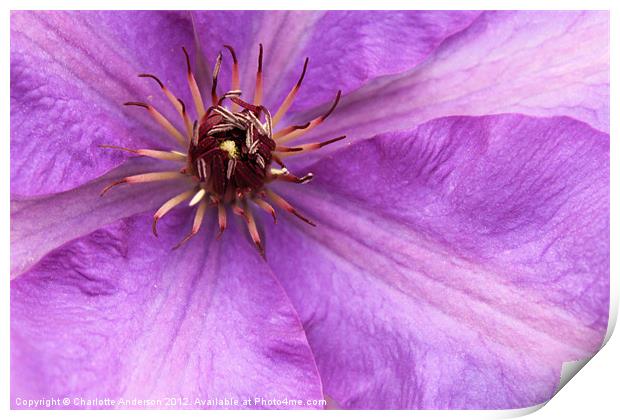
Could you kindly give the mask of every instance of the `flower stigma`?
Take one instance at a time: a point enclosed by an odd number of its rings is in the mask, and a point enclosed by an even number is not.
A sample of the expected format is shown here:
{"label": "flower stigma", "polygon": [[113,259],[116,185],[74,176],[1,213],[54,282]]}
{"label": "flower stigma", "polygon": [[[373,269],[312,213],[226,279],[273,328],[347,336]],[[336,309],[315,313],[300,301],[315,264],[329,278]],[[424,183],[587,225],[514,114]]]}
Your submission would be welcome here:
{"label": "flower stigma", "polygon": [[253,207],[269,213],[276,223],[276,213],[274,206],[292,214],[310,225],[316,225],[299,212],[287,201],[267,186],[276,181],[303,184],[314,178],[312,173],[299,177],[290,172],[283,161],[286,157],[314,151],[345,138],[341,136],[326,141],[290,146],[283,145],[300,137],[325,121],[337,106],[341,95],[340,90],[326,113],[301,125],[293,125],[274,130],[292,104],[300,88],[308,66],[309,58],[305,59],[301,75],[274,115],[262,104],[263,90],[263,47],[260,43],[254,95],[252,102],[243,101],[239,78],[239,65],[234,49],[226,44],[232,59],[232,88],[220,96],[216,91],[223,53],[218,53],[213,72],[211,90],[211,105],[207,108],[193,73],[188,53],[184,47],[189,89],[198,114],[196,119],[191,119],[183,101],[177,97],[153,74],[140,74],[139,77],[149,78],[155,81],[177,112],[183,125],[182,133],[152,105],[142,102],[128,102],[124,105],[144,108],[150,115],[176,142],[176,150],[131,149],[107,145],[102,146],[156,159],[178,161],[181,165],[178,171],[152,172],[128,176],[109,185],[101,192],[102,196],[116,185],[183,179],[189,180],[193,187],[169,199],[154,213],[152,229],[156,237],[158,220],[183,202],[189,201],[189,206],[196,207],[191,231],[173,248],[176,249],[197,234],[209,207],[217,208],[219,238],[227,227],[227,208],[244,220],[251,238],[262,255],[264,250],[253,213]]}

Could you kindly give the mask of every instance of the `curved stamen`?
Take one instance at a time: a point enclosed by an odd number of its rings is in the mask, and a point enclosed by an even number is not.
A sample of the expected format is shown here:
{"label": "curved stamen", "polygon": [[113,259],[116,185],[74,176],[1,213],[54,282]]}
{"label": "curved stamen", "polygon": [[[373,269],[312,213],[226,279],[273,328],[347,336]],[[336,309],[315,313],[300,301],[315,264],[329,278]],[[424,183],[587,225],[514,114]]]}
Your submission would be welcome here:
{"label": "curved stamen", "polygon": [[244,101],[238,97],[231,97],[230,99],[234,104],[238,105],[243,108],[253,112],[253,113],[257,114],[261,111],[261,106],[257,106]]}
{"label": "curved stamen", "polygon": [[262,42],[259,46],[258,66],[256,78],[255,92],[253,102],[256,105],[260,105],[262,101],[263,91],[263,76],[262,71],[263,51],[263,47]]}
{"label": "curved stamen", "polygon": [[218,219],[219,229],[220,229],[216,239],[218,239],[221,237],[227,226],[227,218],[226,209],[222,202],[218,202]]}
{"label": "curved stamen", "polygon": [[253,197],[252,199],[259,207],[272,216],[275,225],[277,222],[277,218],[275,210],[269,203],[262,199],[258,197]]}
{"label": "curved stamen", "polygon": [[181,99],[177,98],[177,100],[181,107],[181,109],[180,113],[184,123],[187,135],[187,138],[191,141],[193,133],[192,124],[188,114],[187,111],[185,104]]}
{"label": "curved stamen", "polygon": [[103,189],[99,196],[102,196],[108,191],[115,186],[122,184],[129,183],[144,183],[149,182],[169,180],[173,179],[186,178],[187,176],[179,172],[169,171],[163,172],[155,172],[140,174],[132,176],[126,177],[118,181],[114,182]]}
{"label": "curved stamen", "polygon": [[304,64],[302,72],[300,77],[298,81],[288,94],[284,101],[280,106],[273,118],[273,125],[275,126],[285,114],[292,104],[300,88],[306,72],[309,61],[309,58],[306,58]]}
{"label": "curved stamen", "polygon": [[194,120],[192,128],[192,134],[191,141],[194,146],[196,146],[198,143],[199,132],[198,128],[198,124],[197,120]]}
{"label": "curved stamen", "polygon": [[231,203],[231,208],[234,214],[241,217],[247,221],[247,217],[244,211],[238,204],[236,200]]}
{"label": "curved stamen", "polygon": [[183,147],[187,147],[187,140],[167,119],[152,106],[148,104],[141,102],[127,102],[123,105],[128,106],[138,106],[146,109],[155,121],[159,124]]}
{"label": "curved stamen", "polygon": [[188,120],[185,108],[185,105],[182,100],[177,97],[162,83],[160,79],[153,75],[144,73],[145,74],[139,74],[138,77],[145,78],[150,78],[154,80],[160,87],[169,101],[177,111],[184,120],[188,138],[191,135],[191,124],[189,127],[187,123]]}
{"label": "curved stamen", "polygon": [[212,87],[211,91],[212,103],[213,106],[217,106],[218,102],[217,87],[219,73],[221,66],[222,60],[222,56],[221,52],[218,54],[214,68],[212,82]]}
{"label": "curved stamen", "polygon": [[[278,141],[278,143],[284,143],[294,139],[306,133],[326,120],[331,114],[335,109],[340,99],[341,95],[341,91],[339,90],[334,101],[332,105],[327,112],[323,115],[312,120],[304,126],[292,126],[297,128],[292,129],[289,127],[279,131],[274,134],[273,139]],[[298,128],[303,127],[305,128]]]}
{"label": "curved stamen", "polygon": [[282,138],[291,133],[298,130],[303,130],[309,127],[311,123],[312,122],[307,122],[307,123],[300,125],[293,125],[280,130],[276,132],[273,138],[277,141],[278,138]]}
{"label": "curved stamen", "polygon": [[[235,51],[233,47],[229,45],[224,45],[224,47],[228,49],[231,55],[233,61],[232,70],[231,91],[239,91],[240,87],[239,70],[239,66],[237,58]],[[235,103],[233,106],[233,111],[235,112],[239,109]]]}
{"label": "curved stamen", "polygon": [[[264,258],[264,247],[256,222],[254,205],[272,217],[277,224],[276,208],[285,210],[312,226],[316,226],[312,221],[301,214],[281,196],[267,188],[269,183],[276,181],[305,184],[314,178],[312,173],[299,177],[289,171],[283,161],[284,157],[314,151],[347,137],[341,136],[325,141],[287,147],[283,144],[306,133],[327,119],[338,105],[341,95],[339,90],[330,107],[324,114],[301,125],[292,125],[273,133],[274,126],[282,120],[291,107],[300,89],[309,65],[309,59],[305,58],[301,74],[273,116],[263,104],[263,44],[259,44],[258,64],[253,102],[246,102],[241,96],[238,59],[233,46],[224,45],[232,57],[232,73],[230,90],[218,96],[218,79],[223,59],[222,52],[218,53],[212,76],[211,95],[212,104],[207,108],[192,70],[188,52],[183,48],[187,69],[187,80],[198,115],[196,119],[191,118],[184,102],[178,98],[154,75],[145,73],[138,75],[155,81],[183,120],[186,136],[152,105],[144,102],[128,102],[124,105],[144,107],[154,120],[184,147],[184,152],[144,149],[133,149],[110,145],[100,146],[158,159],[183,162],[179,171],[153,172],[128,176],[105,187],[101,193],[102,196],[113,187],[125,183],[141,183],[179,179],[189,181],[194,187],[167,200],[153,216],[153,234],[157,236],[157,221],[183,202],[188,201],[190,207],[196,206],[191,231],[172,249],[177,249],[199,232],[208,207],[216,207],[219,229],[218,240],[227,228],[228,206],[234,214],[243,218],[251,238]],[[225,104],[227,98],[231,103]]]}
{"label": "curved stamen", "polygon": [[289,203],[283,198],[271,190],[265,189],[267,196],[279,207],[288,212],[293,214],[300,219],[314,227],[317,225],[307,218],[302,215]]}
{"label": "curved stamen", "polygon": [[288,147],[280,145],[276,146],[276,152],[286,153],[286,156],[296,155],[315,150],[319,149],[325,146],[336,142],[342,140],[347,137],[343,135],[323,142],[310,143],[292,147]]}
{"label": "curved stamen", "polygon": [[311,172],[302,177],[298,177],[294,175],[287,171],[284,172],[280,170],[271,169],[271,176],[272,180],[276,180],[281,181],[302,184],[304,184],[312,180],[315,175]]}
{"label": "curved stamen", "polygon": [[190,198],[194,193],[195,189],[190,189],[172,198],[167,201],[158,209],[154,215],[153,220],[152,229],[154,236],[158,237],[157,228],[157,224],[159,219],[160,219],[175,207],[184,201]]}
{"label": "curved stamen", "polygon": [[186,59],[187,73],[188,82],[192,96],[196,109],[198,113],[199,121],[205,113],[205,108],[200,91],[195,78],[192,72],[191,67],[189,56],[184,46],[182,49]]}
{"label": "curved stamen", "polygon": [[274,125],[270,111],[265,107],[261,105],[259,108],[264,112],[265,116],[265,125],[267,129],[267,134],[269,138],[273,138],[273,127]]}
{"label": "curved stamen", "polygon": [[174,151],[162,151],[147,149],[131,149],[118,146],[110,145],[101,145],[98,147],[119,150],[139,155],[153,158],[161,160],[170,160],[183,161],[187,159],[186,155],[180,152]]}
{"label": "curved stamen", "polygon": [[197,204],[202,200],[206,193],[205,189],[203,188],[201,188],[193,197],[190,202],[189,205],[191,207]]}
{"label": "curved stamen", "polygon": [[252,239],[259,251],[262,256],[264,256],[264,249],[261,240],[260,235],[256,226],[255,220],[252,212],[248,205],[247,201],[243,201],[243,209],[247,217],[245,218],[248,230]]}
{"label": "curved stamen", "polygon": [[178,244],[173,247],[173,251],[177,249],[186,242],[190,239],[197,234],[200,229],[204,216],[206,211],[207,205],[206,201],[202,201],[197,210],[195,215],[193,224],[192,229],[189,234],[184,237]]}

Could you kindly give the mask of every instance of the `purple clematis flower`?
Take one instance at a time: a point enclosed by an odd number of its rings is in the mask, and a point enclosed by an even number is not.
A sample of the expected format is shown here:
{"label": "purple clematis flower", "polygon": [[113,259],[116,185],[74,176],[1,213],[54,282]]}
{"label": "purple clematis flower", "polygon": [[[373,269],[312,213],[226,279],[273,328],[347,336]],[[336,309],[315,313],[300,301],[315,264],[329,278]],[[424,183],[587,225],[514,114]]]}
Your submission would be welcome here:
{"label": "purple clematis flower", "polygon": [[[324,408],[323,399],[341,408],[521,408],[549,400],[558,386],[563,362],[590,357],[600,346],[607,327],[609,299],[609,15],[605,12],[258,12],[19,12],[11,14],[11,186],[12,190],[11,385],[12,407],[109,408]],[[181,162],[184,173],[163,181],[118,186],[99,198],[100,191],[115,181],[136,182],[136,174],[178,170]],[[168,200],[189,190],[188,194],[166,207],[155,238],[151,231],[153,213]],[[301,138],[284,146],[275,134],[287,127]],[[197,224],[201,231],[173,252],[171,248]],[[267,117],[284,103],[287,110],[273,126]],[[164,123],[180,144],[174,157]],[[121,106],[128,101],[143,101],[147,111]],[[337,108],[324,120],[338,90],[343,91]],[[113,146],[147,156],[138,158],[100,145]],[[214,109],[210,109],[213,76],[217,75]],[[310,59],[301,87],[297,87],[306,56]],[[308,225],[287,212],[301,214],[317,226]],[[281,207],[276,225],[267,212]],[[319,149],[322,140],[347,138]],[[263,94],[254,97],[258,78]],[[224,45],[234,47],[234,60]]]}

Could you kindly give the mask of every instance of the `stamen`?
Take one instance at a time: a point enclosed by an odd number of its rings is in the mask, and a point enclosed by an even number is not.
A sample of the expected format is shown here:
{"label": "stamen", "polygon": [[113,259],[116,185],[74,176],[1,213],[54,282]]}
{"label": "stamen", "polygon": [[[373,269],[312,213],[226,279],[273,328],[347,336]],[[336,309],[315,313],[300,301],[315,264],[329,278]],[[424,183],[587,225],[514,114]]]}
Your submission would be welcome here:
{"label": "stamen", "polygon": [[346,136],[341,136],[322,142],[310,143],[292,147],[288,147],[280,145],[276,146],[276,152],[287,153],[287,156],[296,155],[315,150],[319,149],[325,146],[336,142],[342,140],[346,138]]}
{"label": "stamen", "polygon": [[161,206],[154,215],[152,227],[153,232],[154,236],[158,236],[157,230],[157,226],[158,220],[162,218],[166,214],[175,207],[184,201],[190,198],[195,190],[191,189],[180,194],[170,199]]}
{"label": "stamen", "polygon": [[146,149],[130,149],[118,146],[110,145],[101,145],[98,147],[124,151],[130,153],[136,154],[141,156],[145,156],[161,160],[170,160],[183,161],[187,159],[186,155],[180,152],[176,151],[169,151],[171,152]]}
{"label": "stamen", "polygon": [[279,138],[284,137],[289,134],[295,131],[305,129],[309,127],[311,122],[307,122],[307,123],[300,125],[293,125],[280,130],[276,132],[273,138],[275,141]]}
{"label": "stamen", "polygon": [[307,218],[302,215],[289,203],[283,198],[271,190],[265,189],[267,195],[276,205],[284,210],[293,214],[305,222],[312,226],[316,226],[316,224]]}
{"label": "stamen", "polygon": [[265,126],[267,130],[267,133],[268,137],[272,138],[273,134],[272,130],[274,123],[273,123],[271,114],[269,110],[263,106],[259,107],[265,114]]}
{"label": "stamen", "polygon": [[155,76],[151,74],[139,74],[138,77],[145,78],[150,78],[154,80],[160,87],[170,102],[180,115],[183,118],[187,132],[188,137],[191,136],[191,124],[189,124],[189,119],[185,109],[185,105],[182,100],[177,97],[162,83],[160,79]]}
{"label": "stamen", "polygon": [[273,219],[275,225],[277,222],[277,218],[275,210],[269,203],[262,199],[258,197],[255,197],[251,199],[263,210],[271,215]]}
{"label": "stamen", "polygon": [[204,103],[202,99],[200,91],[195,78],[192,72],[191,67],[189,56],[184,46],[182,49],[185,55],[188,74],[188,82],[192,96],[194,102],[198,113],[198,120],[200,120],[205,113]]}
{"label": "stamen", "polygon": [[100,196],[102,196],[113,187],[121,184],[128,183],[142,183],[175,179],[182,178],[186,178],[186,175],[179,172],[168,171],[166,172],[154,172],[135,175],[124,178],[109,185],[102,190]]}
{"label": "stamen", "polygon": [[247,219],[246,215],[244,211],[241,207],[240,208],[236,200],[235,201],[231,203],[231,208],[234,214],[243,218],[247,220]]}
{"label": "stamen", "polygon": [[192,133],[192,144],[196,147],[198,143],[199,133],[197,121],[196,119],[193,124]]}
{"label": "stamen", "polygon": [[[232,57],[231,87],[222,95],[218,95],[218,81],[223,59],[222,50],[217,54],[212,75],[211,104],[205,104],[191,65],[188,51],[182,47],[187,67],[187,79],[198,116],[194,121],[184,102],[178,98],[155,75],[144,73],[138,76],[153,79],[182,118],[185,130],[179,130],[152,105],[145,102],[128,102],[124,105],[144,107],[154,120],[166,130],[183,148],[183,152],[147,149],[133,149],[110,145],[100,146],[158,159],[182,162],[178,171],[152,172],[129,176],[114,182],[101,191],[102,196],[113,187],[125,183],[143,183],[176,179],[188,180],[194,187],[167,200],[153,215],[153,234],[157,236],[157,222],[181,203],[187,201],[190,207],[196,207],[191,230],[173,249],[177,249],[199,232],[208,207],[217,207],[219,229],[218,240],[227,228],[228,209],[245,220],[249,234],[264,258],[264,248],[256,222],[254,205],[270,215],[277,224],[276,208],[285,210],[312,226],[316,226],[312,221],[301,214],[281,196],[267,188],[270,182],[279,181],[302,184],[314,179],[312,172],[300,177],[289,172],[282,158],[316,150],[347,137],[343,136],[324,141],[286,147],[284,143],[303,135],[327,119],[338,105],[341,95],[339,90],[329,109],[323,114],[301,125],[291,125],[274,133],[274,126],[283,120],[298,95],[309,65],[309,59],[305,58],[301,74],[280,105],[274,115],[262,104],[264,91],[263,68],[263,44],[259,44],[258,63],[253,103],[241,98],[238,57],[232,45],[224,45]],[[199,61],[199,78],[206,74],[204,63]]]}
{"label": "stamen", "polygon": [[302,177],[298,177],[294,175],[287,171],[283,173],[279,171],[272,169],[271,173],[273,180],[289,182],[301,184],[304,184],[312,180],[315,175],[311,172]]}
{"label": "stamen", "polygon": [[194,219],[193,226],[191,232],[180,241],[173,249],[174,250],[178,249],[182,245],[187,241],[197,234],[201,226],[207,206],[206,201],[202,201],[197,210]]}
{"label": "stamen", "polygon": [[264,169],[266,166],[266,164],[264,158],[259,154],[257,154],[256,157],[256,161],[259,165],[260,167]]}
{"label": "stamen", "polygon": [[217,236],[217,239],[219,239],[223,233],[226,228],[227,224],[227,218],[226,209],[223,203],[222,202],[218,202],[218,222],[220,231],[219,232]]}
{"label": "stamen", "polygon": [[247,113],[247,115],[250,119],[255,127],[258,129],[261,134],[265,136],[268,135],[268,134],[263,125],[254,114],[250,112],[251,113]]}
{"label": "stamen", "polygon": [[276,176],[285,175],[289,173],[288,169],[286,167],[282,167],[281,169],[270,168],[270,171],[271,175]]}
{"label": "stamen", "polygon": [[296,138],[306,133],[312,129],[326,120],[335,109],[340,99],[341,95],[341,91],[338,91],[335,99],[332,105],[328,111],[323,115],[312,120],[305,126],[297,126],[292,131],[290,127],[286,128],[275,133],[273,137],[274,140],[280,140],[277,142],[282,143],[287,142]]}
{"label": "stamen", "polygon": [[191,141],[193,134],[193,128],[192,123],[187,112],[185,104],[181,99],[177,99],[179,104],[181,105],[181,116],[183,119],[188,138]]}
{"label": "stamen", "polygon": [[237,97],[241,96],[242,92],[241,90],[230,90],[223,95],[222,98],[228,98]]}
{"label": "stamen", "polygon": [[212,136],[213,134],[230,131],[236,128],[237,128],[237,126],[233,124],[222,124],[214,126],[212,129],[209,130],[207,134],[208,136]]}
{"label": "stamen", "polygon": [[256,77],[256,81],[254,98],[253,102],[255,105],[259,105],[262,103],[263,89],[263,76],[262,72],[263,50],[263,45],[259,43],[259,49],[258,68]]}
{"label": "stamen", "polygon": [[141,102],[127,102],[123,105],[130,106],[137,106],[145,108],[150,114],[156,122],[162,126],[182,147],[187,147],[187,140],[167,119],[152,106],[148,104]]}
{"label": "stamen", "polygon": [[246,220],[248,230],[253,241],[258,249],[260,254],[264,256],[264,249],[262,245],[260,235],[257,229],[255,221],[253,214],[251,210],[248,206],[247,201],[243,201],[243,209],[246,215],[247,215]]}
{"label": "stamen", "polygon": [[272,154],[272,159],[279,165],[280,165],[282,169],[281,170],[285,172],[288,172],[288,170],[285,165],[281,158],[276,154]]}
{"label": "stamen", "polygon": [[197,161],[197,167],[199,178],[202,181],[206,180],[207,176],[207,169],[205,160],[203,158],[199,158]]}
{"label": "stamen", "polygon": [[218,102],[218,98],[216,90],[217,90],[217,85],[219,72],[221,67],[222,60],[222,56],[221,52],[218,54],[214,68],[212,82],[211,97],[212,95],[212,104],[213,106],[217,106]]}
{"label": "stamen", "polygon": [[246,134],[245,145],[248,150],[251,148],[253,136],[253,125],[250,125],[246,131]]}
{"label": "stamen", "polygon": [[236,159],[231,159],[228,161],[227,168],[226,178],[230,180],[235,170],[236,165],[237,161]]}
{"label": "stamen", "polygon": [[239,118],[229,110],[228,109],[221,106],[217,106],[213,111],[217,113],[229,120],[230,120],[230,123],[235,124],[235,123],[239,124]]}
{"label": "stamen", "polygon": [[[239,68],[237,57],[233,47],[228,45],[223,46],[228,49],[232,57],[233,62],[232,69],[232,76],[231,91],[240,91]],[[238,106],[235,104],[233,104],[232,108],[234,112],[238,110]]]}
{"label": "stamen", "polygon": [[206,193],[205,189],[201,188],[194,196],[191,200],[189,204],[190,208],[191,207],[195,205],[200,202],[205,195]]}
{"label": "stamen", "polygon": [[309,61],[309,58],[306,58],[304,64],[302,72],[300,78],[296,84],[291,90],[283,102],[280,106],[273,118],[273,125],[275,126],[285,114],[292,104],[300,88],[306,72]]}
{"label": "stamen", "polygon": [[252,104],[250,104],[244,101],[238,97],[231,97],[230,99],[233,103],[242,107],[243,108],[253,112],[253,113],[257,114],[260,112],[261,106],[257,106]]}

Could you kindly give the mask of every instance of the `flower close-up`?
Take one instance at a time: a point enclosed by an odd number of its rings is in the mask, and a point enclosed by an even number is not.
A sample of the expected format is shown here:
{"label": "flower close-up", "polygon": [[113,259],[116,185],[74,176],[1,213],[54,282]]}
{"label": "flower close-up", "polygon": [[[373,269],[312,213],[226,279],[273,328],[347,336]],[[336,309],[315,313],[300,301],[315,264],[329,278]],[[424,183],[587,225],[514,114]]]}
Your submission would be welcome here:
{"label": "flower close-up", "polygon": [[173,408],[258,409],[509,409],[529,407],[548,401],[558,389],[564,363],[594,356],[606,335],[609,313],[609,11],[12,11],[10,24],[11,302],[11,407],[77,409]]}

